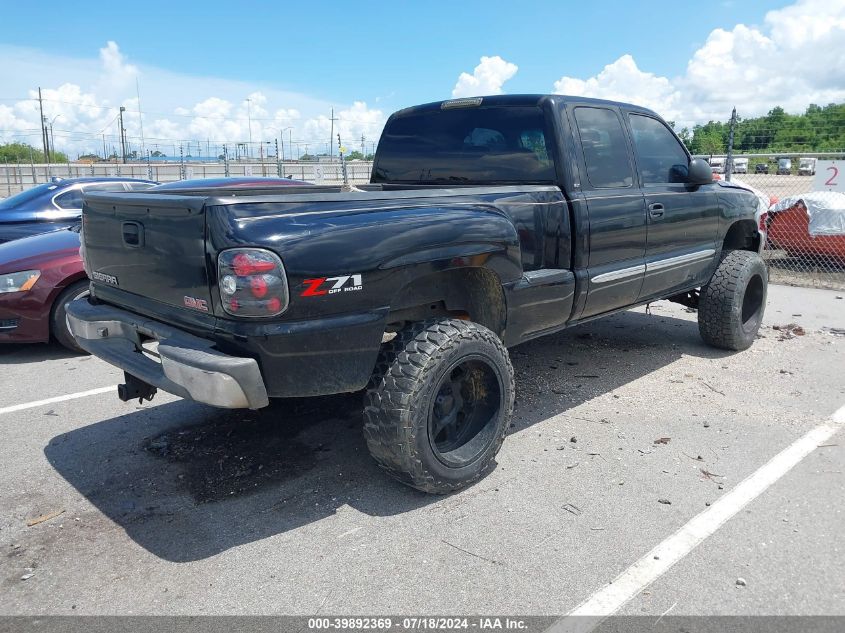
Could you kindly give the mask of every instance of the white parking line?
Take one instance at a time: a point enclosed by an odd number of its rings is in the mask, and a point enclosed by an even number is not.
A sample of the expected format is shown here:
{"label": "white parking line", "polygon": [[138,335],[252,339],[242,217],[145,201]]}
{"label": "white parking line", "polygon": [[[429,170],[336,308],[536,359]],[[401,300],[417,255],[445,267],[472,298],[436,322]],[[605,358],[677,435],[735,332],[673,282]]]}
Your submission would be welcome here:
{"label": "white parking line", "polygon": [[105,387],[45,399],[6,407],[0,409],[0,415],[60,402],[68,400],[76,399],[105,393],[112,392],[116,389],[116,385]]}
{"label": "white parking line", "polygon": [[678,562],[767,489],[775,483],[814,450],[845,426],[845,405],[832,415],[829,421],[814,428],[774,457],[714,503],[706,510],[695,517],[633,564],[610,583],[591,596],[550,628],[553,632],[584,633],[593,629],[605,618],[614,613]]}

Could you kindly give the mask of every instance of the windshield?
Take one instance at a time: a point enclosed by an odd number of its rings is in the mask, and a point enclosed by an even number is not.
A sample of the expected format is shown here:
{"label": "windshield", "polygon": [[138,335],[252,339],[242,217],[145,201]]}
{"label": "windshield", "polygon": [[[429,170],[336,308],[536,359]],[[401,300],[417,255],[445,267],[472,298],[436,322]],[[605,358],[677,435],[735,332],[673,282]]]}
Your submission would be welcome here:
{"label": "windshield", "polygon": [[36,199],[48,192],[57,189],[57,184],[45,183],[32,188],[0,201],[0,210],[5,210],[12,209]]}
{"label": "windshield", "polygon": [[372,179],[374,183],[386,182],[415,184],[444,183],[456,184],[551,183],[555,182],[555,171],[543,113],[539,106],[498,106],[487,108],[468,108],[419,112],[397,117],[389,122],[380,140]]}

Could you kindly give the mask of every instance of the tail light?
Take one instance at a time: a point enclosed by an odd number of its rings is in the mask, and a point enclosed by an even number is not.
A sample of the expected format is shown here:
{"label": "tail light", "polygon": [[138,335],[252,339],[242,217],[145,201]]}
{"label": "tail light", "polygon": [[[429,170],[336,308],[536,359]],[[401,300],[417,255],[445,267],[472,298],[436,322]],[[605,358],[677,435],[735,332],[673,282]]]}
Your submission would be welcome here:
{"label": "tail light", "polygon": [[236,248],[221,252],[218,257],[218,283],[222,307],[226,313],[239,317],[270,317],[281,313],[288,307],[289,297],[285,270],[280,258],[274,253],[268,250],[253,248]]}
{"label": "tail light", "polygon": [[758,224],[758,230],[763,233],[767,233],[767,228],[768,212],[762,212],[759,217]]}

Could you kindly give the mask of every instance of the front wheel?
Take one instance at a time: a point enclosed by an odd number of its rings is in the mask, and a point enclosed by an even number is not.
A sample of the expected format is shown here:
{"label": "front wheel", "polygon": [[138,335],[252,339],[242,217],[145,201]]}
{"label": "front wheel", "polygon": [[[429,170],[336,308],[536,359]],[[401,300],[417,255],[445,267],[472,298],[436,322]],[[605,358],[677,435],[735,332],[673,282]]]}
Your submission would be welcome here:
{"label": "front wheel", "polygon": [[765,308],[768,278],[766,266],[761,257],[755,252],[735,250],[727,253],[721,261],[708,284],[702,288],[699,303],[698,321],[700,334],[706,343],[715,347],[733,350],[744,350],[751,346],[760,327]]}
{"label": "front wheel", "polygon": [[89,281],[86,279],[73,283],[61,292],[55,301],[51,319],[51,333],[56,340],[66,348],[77,353],[86,354],[88,353],[78,345],[75,339],[68,328],[66,316],[66,304],[72,301],[86,297],[90,294],[89,287]]}
{"label": "front wheel", "polygon": [[439,319],[412,324],[384,346],[366,394],[364,414],[364,433],[371,455],[385,471],[403,483],[428,493],[443,494],[457,490],[477,480],[487,472],[504,439],[513,408],[514,396],[514,376],[508,353],[499,338],[487,328],[472,322],[452,319]]}

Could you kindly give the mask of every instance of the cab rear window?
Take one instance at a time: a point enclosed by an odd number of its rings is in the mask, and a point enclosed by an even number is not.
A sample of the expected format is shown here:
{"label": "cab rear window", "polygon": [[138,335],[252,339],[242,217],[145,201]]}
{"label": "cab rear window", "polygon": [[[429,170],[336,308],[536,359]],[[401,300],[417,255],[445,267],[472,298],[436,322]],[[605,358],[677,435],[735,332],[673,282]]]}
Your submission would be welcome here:
{"label": "cab rear window", "polygon": [[418,112],[395,117],[387,125],[380,140],[372,181],[417,184],[461,184],[550,183],[555,182],[555,170],[542,109],[532,106],[499,106]]}

